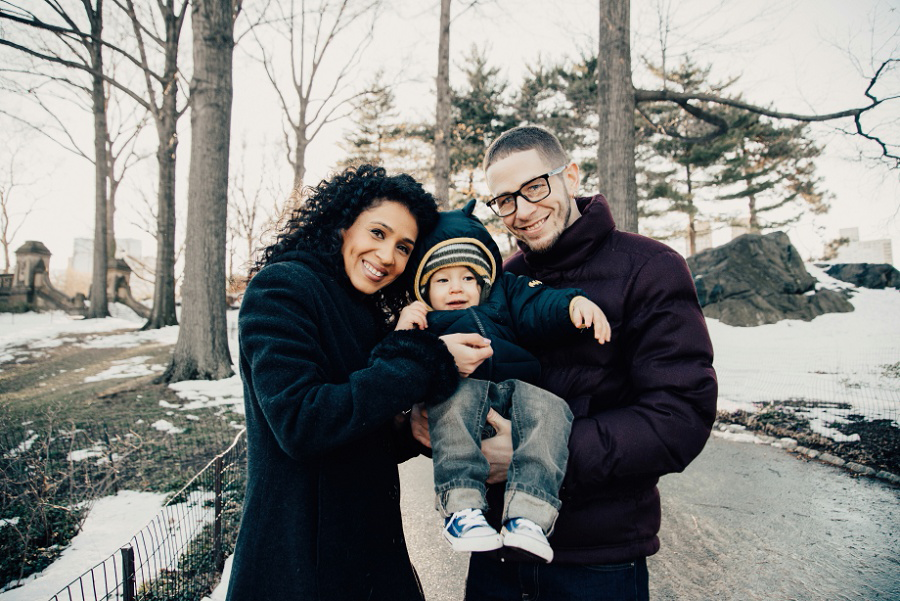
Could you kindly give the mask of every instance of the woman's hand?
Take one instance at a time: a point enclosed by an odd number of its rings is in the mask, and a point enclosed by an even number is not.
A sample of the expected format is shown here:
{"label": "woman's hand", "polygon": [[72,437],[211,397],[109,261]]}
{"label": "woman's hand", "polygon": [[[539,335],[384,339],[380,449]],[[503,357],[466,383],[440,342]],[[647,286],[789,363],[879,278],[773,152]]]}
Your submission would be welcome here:
{"label": "woman's hand", "polygon": [[513,453],[511,431],[511,422],[491,408],[486,417],[487,423],[493,427],[497,434],[490,438],[482,440],[481,447],[483,453],[490,464],[490,468],[487,480],[488,485],[506,481]]}
{"label": "woman's hand", "polygon": [[431,448],[429,425],[428,424],[428,412],[423,403],[419,403],[414,405],[410,414],[410,418],[411,430],[413,438],[428,448]]}
{"label": "woman's hand", "polygon": [[485,338],[478,334],[466,333],[458,333],[445,335],[440,337],[453,356],[459,373],[461,377],[467,377],[477,369],[483,361],[492,356],[493,350],[490,344],[490,340]]}
{"label": "woman's hand", "polygon": [[427,318],[427,306],[421,301],[414,301],[401,310],[395,330],[425,329],[428,327]]}
{"label": "woman's hand", "polygon": [[609,341],[611,336],[611,328],[605,315],[601,309],[594,302],[583,296],[576,296],[571,301],[569,307],[570,318],[573,324],[580,329],[593,327],[595,339],[601,344]]}

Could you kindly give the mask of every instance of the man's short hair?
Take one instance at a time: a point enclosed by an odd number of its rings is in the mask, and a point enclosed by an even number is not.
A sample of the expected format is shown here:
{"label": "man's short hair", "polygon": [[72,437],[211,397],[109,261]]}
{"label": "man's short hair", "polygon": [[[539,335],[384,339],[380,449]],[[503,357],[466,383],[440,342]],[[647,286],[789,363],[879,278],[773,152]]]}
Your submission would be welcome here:
{"label": "man's short hair", "polygon": [[486,152],[482,166],[485,171],[494,163],[514,153],[535,149],[551,169],[568,163],[569,159],[560,142],[556,136],[544,128],[537,126],[520,126],[506,131],[493,141]]}

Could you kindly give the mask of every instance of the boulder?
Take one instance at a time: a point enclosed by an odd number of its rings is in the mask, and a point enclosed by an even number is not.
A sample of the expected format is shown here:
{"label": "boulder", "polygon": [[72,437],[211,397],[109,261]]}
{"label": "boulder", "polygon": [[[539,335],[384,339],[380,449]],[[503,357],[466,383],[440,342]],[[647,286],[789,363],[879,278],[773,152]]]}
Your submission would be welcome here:
{"label": "boulder", "polygon": [[774,323],[784,319],[800,319],[808,321],[824,313],[853,311],[853,307],[841,293],[833,290],[816,290],[817,280],[807,272],[801,257],[784,232],[775,232],[770,234],[745,234],[724,245],[701,252],[688,259],[701,305],[706,316],[734,326],[753,326]]}
{"label": "boulder", "polygon": [[817,265],[824,269],[828,275],[842,281],[861,287],[877,289],[894,288],[900,288],[900,272],[896,268],[889,264],[857,263],[850,263],[846,264],[829,264]]}

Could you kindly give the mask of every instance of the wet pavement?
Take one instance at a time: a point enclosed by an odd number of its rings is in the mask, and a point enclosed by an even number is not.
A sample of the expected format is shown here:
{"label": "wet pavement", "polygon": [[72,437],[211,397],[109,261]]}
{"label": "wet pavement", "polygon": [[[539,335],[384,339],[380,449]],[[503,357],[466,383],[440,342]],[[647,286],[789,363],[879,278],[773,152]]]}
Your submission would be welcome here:
{"label": "wet pavement", "polygon": [[[660,552],[649,559],[652,599],[689,601],[712,600],[735,601],[778,600],[791,601],[900,600],[900,488],[882,481],[856,476],[840,468],[804,459],[778,448],[712,438],[703,453],[684,473],[667,476],[659,483],[664,506]],[[433,508],[431,461],[421,456],[401,466],[404,519],[410,554],[422,580],[428,601],[461,601],[468,556],[452,553],[440,535],[440,520]]]}

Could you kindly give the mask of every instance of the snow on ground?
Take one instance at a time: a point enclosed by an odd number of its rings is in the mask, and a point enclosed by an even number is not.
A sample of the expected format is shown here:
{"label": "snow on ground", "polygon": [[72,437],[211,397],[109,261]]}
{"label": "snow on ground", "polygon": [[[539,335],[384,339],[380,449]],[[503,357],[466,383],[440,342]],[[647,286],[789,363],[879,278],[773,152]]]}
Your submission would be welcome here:
{"label": "snow on ground", "polygon": [[167,420],[161,419],[152,423],[151,425],[154,429],[172,434],[179,434],[184,432],[185,430],[182,428],[175,427],[173,423]]}
{"label": "snow on ground", "polygon": [[[810,322],[792,320],[750,328],[731,327],[714,320],[707,320],[715,351],[715,365],[719,380],[719,409],[756,411],[760,402],[791,399],[819,405],[809,409],[814,428],[839,440],[841,435],[826,425],[854,413],[873,419],[898,419],[900,408],[900,374],[886,368],[900,361],[900,291],[859,289],[851,299],[855,312],[823,315]],[[41,574],[31,577],[27,586],[0,594],[0,601],[47,599],[73,579],[112,554],[159,511],[164,496],[123,492],[97,501],[82,530],[59,560]],[[128,349],[151,340],[173,343],[177,340],[177,326],[149,333],[137,331],[142,321],[119,316],[101,320],[74,320],[61,313],[44,314],[0,314],[0,366],[26,353],[39,353],[73,334],[95,334],[85,345]],[[161,401],[161,405],[190,419],[200,419],[188,412],[206,408],[218,408],[218,413],[243,411],[240,377],[236,376],[219,382],[185,381],[171,386],[184,404]],[[807,268],[823,287],[842,288],[848,285],[835,281],[810,264]],[[237,358],[236,311],[228,312],[230,346],[233,357]],[[230,559],[222,583],[207,601],[224,599]],[[167,420],[156,421],[153,427],[171,432],[177,428]],[[123,329],[133,330],[111,336],[103,333]],[[734,432],[734,439],[751,438]],[[131,367],[153,368],[136,362]],[[12,353],[9,347],[25,347]]]}
{"label": "snow on ground", "polygon": [[80,533],[73,538],[70,544],[56,561],[42,572],[26,578],[23,586],[0,593],[0,601],[40,601],[48,599],[86,571],[105,560],[130,540],[134,533],[150,521],[160,511],[166,498],[166,494],[128,491],[122,491],[115,495],[98,499],[93,505]]}
{"label": "snow on ground", "polygon": [[136,377],[150,375],[164,371],[165,367],[157,364],[151,365],[144,364],[152,357],[146,356],[138,356],[127,359],[113,361],[111,367],[95,375],[84,378],[84,382],[93,382],[112,379]]}
{"label": "snow on ground", "polygon": [[[843,435],[826,425],[833,421],[844,422],[847,415],[858,414],[870,419],[897,419],[900,412],[900,380],[896,366],[892,372],[889,367],[900,362],[900,292],[894,289],[884,290],[854,289],[855,293],[850,300],[856,310],[849,313],[831,313],[820,316],[812,321],[786,320],[774,324],[744,328],[728,326],[716,320],[707,320],[715,352],[714,364],[719,380],[719,410],[757,410],[755,403],[792,400],[816,404],[807,413],[813,429],[838,441],[844,440]],[[809,264],[807,270],[824,285],[847,287]]]}

